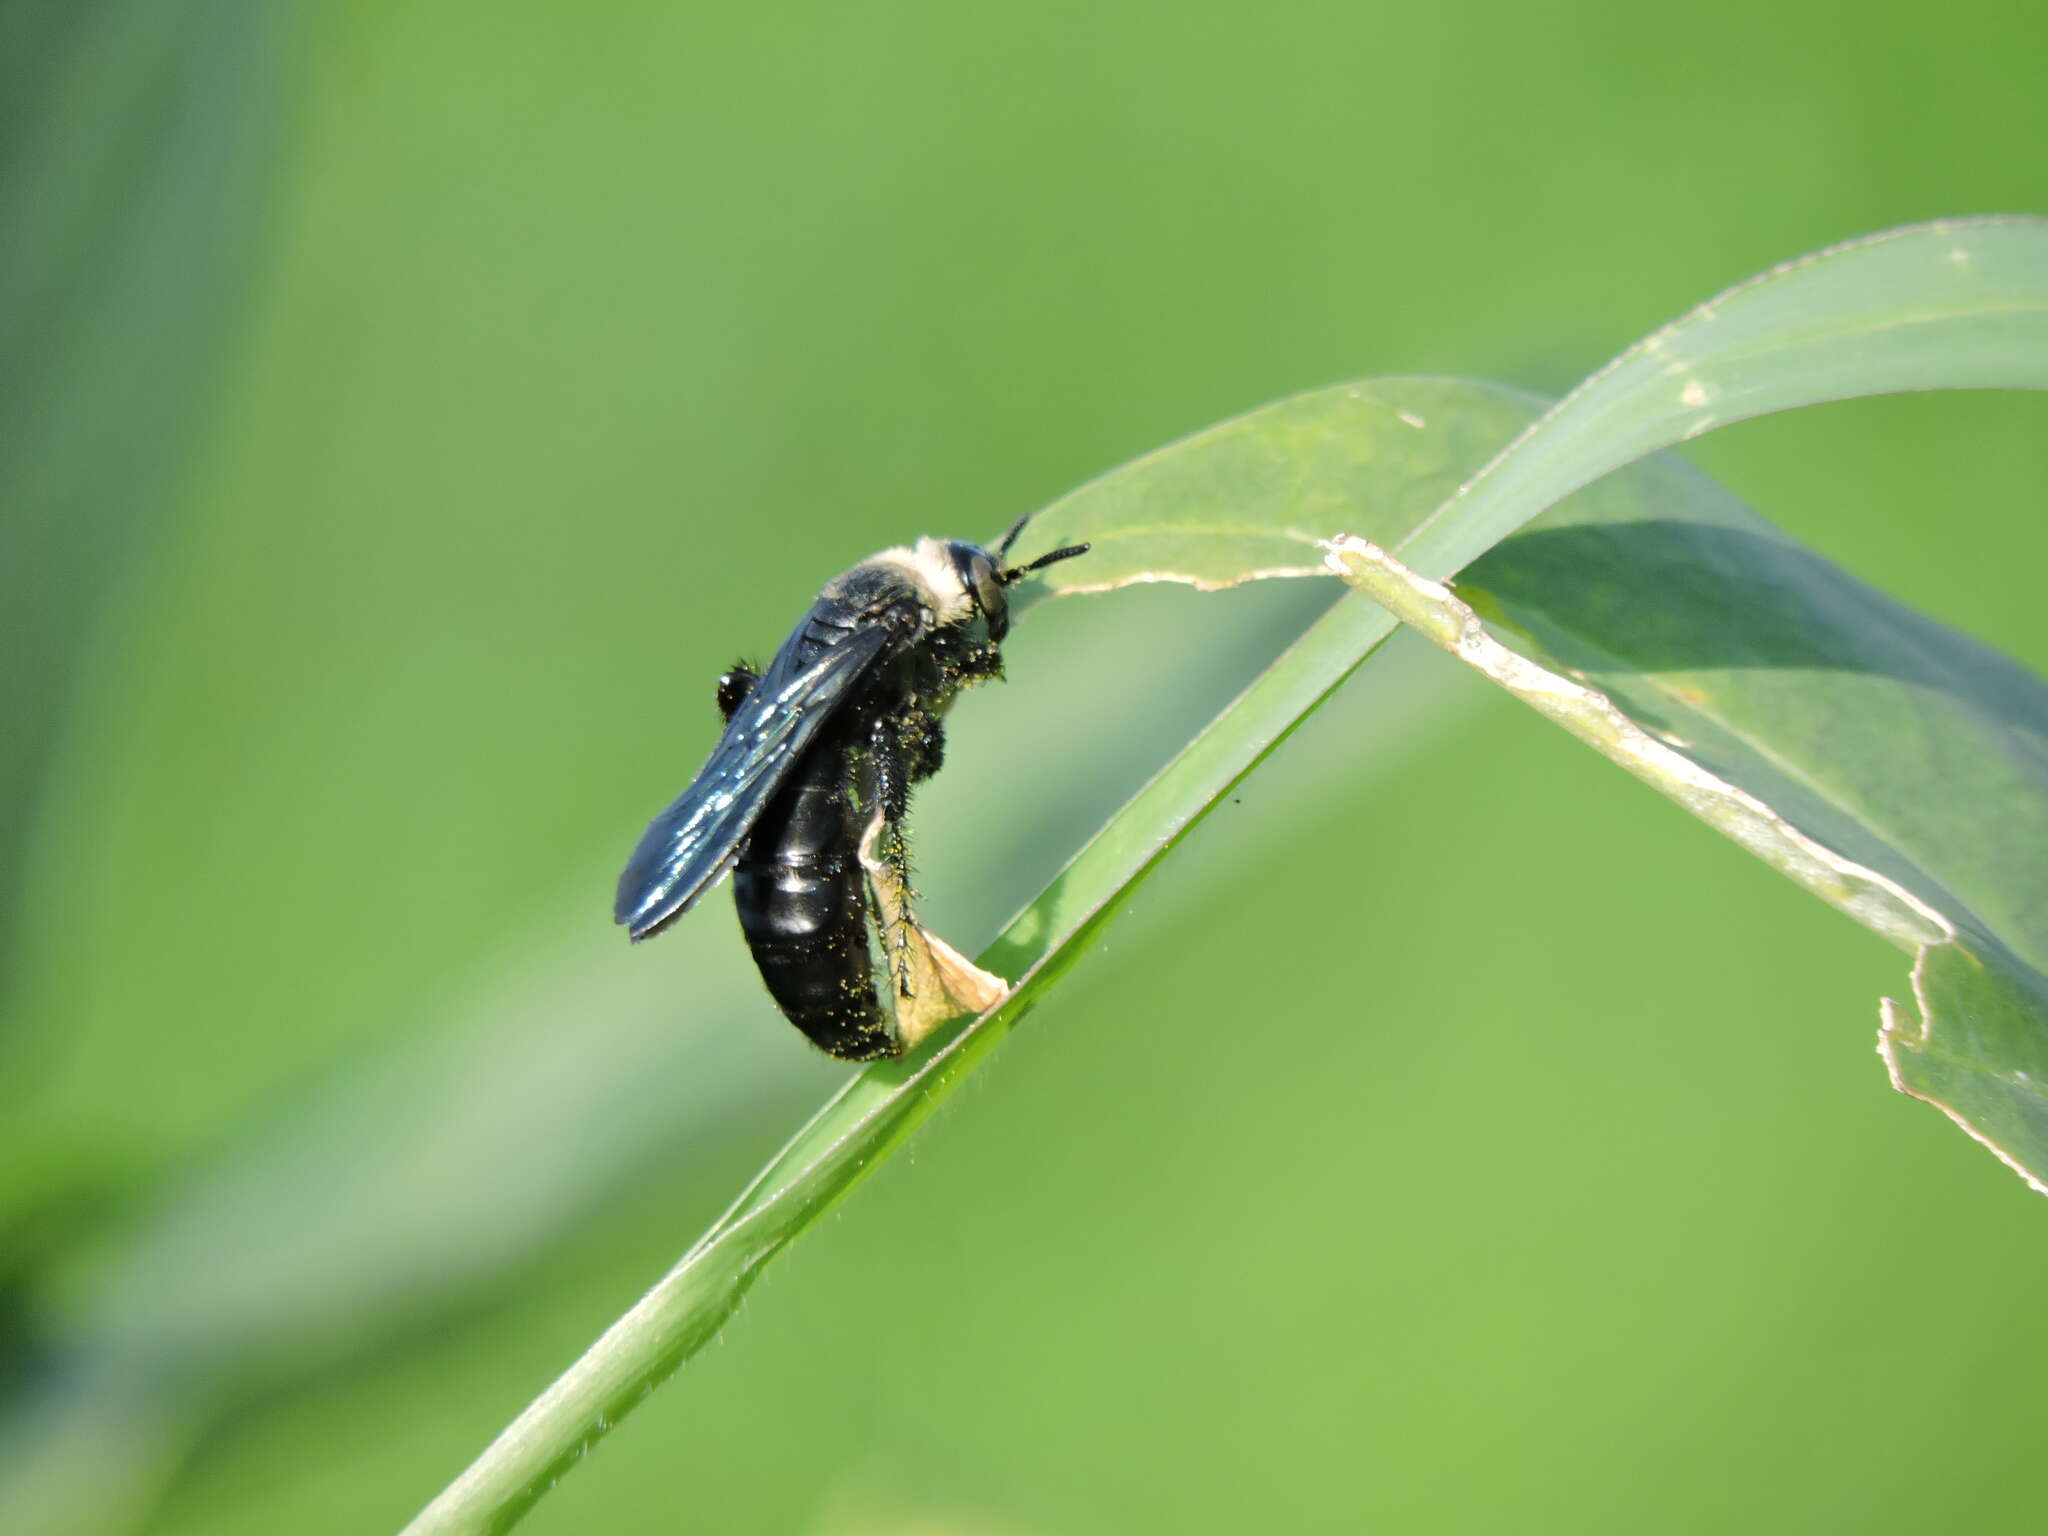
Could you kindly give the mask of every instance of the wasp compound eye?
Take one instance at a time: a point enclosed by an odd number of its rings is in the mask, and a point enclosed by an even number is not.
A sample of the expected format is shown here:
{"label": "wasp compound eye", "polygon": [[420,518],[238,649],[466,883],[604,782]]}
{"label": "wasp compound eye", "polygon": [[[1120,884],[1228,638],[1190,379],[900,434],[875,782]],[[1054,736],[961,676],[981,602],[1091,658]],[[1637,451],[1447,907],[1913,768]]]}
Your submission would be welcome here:
{"label": "wasp compound eye", "polygon": [[1006,636],[1008,625],[1007,600],[999,571],[985,553],[977,550],[970,562],[970,589],[986,620],[991,640],[999,643]]}
{"label": "wasp compound eye", "polygon": [[952,541],[945,548],[961,596],[986,620],[990,641],[998,643],[1005,637],[1007,629],[1007,603],[1003,593],[1003,574],[995,557],[980,546],[962,541]]}

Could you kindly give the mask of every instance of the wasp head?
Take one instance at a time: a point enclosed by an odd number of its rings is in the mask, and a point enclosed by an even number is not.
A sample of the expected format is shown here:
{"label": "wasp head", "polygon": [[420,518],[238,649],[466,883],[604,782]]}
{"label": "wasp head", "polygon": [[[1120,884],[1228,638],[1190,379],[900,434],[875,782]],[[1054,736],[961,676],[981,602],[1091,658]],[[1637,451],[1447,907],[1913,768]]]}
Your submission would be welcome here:
{"label": "wasp head", "polygon": [[1086,553],[1090,547],[1087,543],[1059,548],[1024,565],[1012,567],[1005,564],[1008,551],[1028,519],[1029,513],[1014,522],[994,551],[965,541],[950,541],[945,547],[954,572],[968,601],[984,617],[990,641],[1000,643],[1007,635],[1009,618],[1006,588],[1028,574],[1048,565]]}

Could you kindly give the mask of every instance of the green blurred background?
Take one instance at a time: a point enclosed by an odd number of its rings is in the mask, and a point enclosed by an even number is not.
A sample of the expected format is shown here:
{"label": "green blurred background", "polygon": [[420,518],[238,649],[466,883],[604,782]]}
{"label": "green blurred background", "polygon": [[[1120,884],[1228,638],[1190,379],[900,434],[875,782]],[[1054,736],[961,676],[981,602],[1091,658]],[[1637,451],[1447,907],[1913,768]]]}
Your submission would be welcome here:
{"label": "green blurred background", "polygon": [[[1678,310],[1782,257],[1904,220],[2048,205],[2048,28],[2037,5],[1200,5],[602,5],[19,0],[0,8],[0,1068],[0,1507],[9,1531],[354,1532],[396,1528],[658,1274],[837,1078],[759,996],[721,898],[660,944],[629,952],[605,919],[615,865],[713,738],[710,679],[737,654],[763,654],[833,571],[908,534],[981,535],[1117,461],[1278,394],[1365,373],[1447,371],[1557,391]],[[1397,646],[1213,818],[959,1104],[777,1266],[735,1325],[536,1510],[533,1532],[1838,1531],[2038,1529],[2048,1210],[1932,1112],[1889,1093],[1871,1050],[1877,995],[1903,987],[1900,959],[1533,719]],[[1327,593],[1308,583],[1212,599],[1151,589],[1040,609],[1014,638],[1011,682],[962,703],[953,764],[919,804],[928,917],[971,948]],[[1692,457],[1857,574],[2043,667],[2048,402],[1985,395],[1864,401],[1718,433]]]}

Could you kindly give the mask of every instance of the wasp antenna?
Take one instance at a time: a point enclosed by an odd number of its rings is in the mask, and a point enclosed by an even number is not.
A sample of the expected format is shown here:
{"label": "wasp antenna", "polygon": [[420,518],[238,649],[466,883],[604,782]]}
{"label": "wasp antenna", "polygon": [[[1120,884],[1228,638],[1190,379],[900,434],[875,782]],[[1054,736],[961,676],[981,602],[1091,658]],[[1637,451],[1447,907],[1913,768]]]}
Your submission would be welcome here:
{"label": "wasp antenna", "polygon": [[1041,556],[1025,565],[1002,572],[1000,579],[1006,585],[1051,564],[1087,553],[1092,545],[1085,543],[1063,547]]}
{"label": "wasp antenna", "polygon": [[1014,521],[1003,536],[997,547],[999,557],[1006,556],[1010,548],[1033,514],[1028,511]]}

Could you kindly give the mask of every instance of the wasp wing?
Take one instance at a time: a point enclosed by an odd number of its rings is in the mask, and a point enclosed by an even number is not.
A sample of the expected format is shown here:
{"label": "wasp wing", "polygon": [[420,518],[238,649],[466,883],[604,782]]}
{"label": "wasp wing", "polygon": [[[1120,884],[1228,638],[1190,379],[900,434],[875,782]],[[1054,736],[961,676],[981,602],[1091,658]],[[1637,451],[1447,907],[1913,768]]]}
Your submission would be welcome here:
{"label": "wasp wing", "polygon": [[619,879],[613,916],[637,941],[682,914],[730,868],[740,844],[801,754],[890,650],[891,633],[880,625],[857,630],[806,659],[808,625],[787,640],[751,693],[740,703],[706,765],[682,794],[647,827]]}

